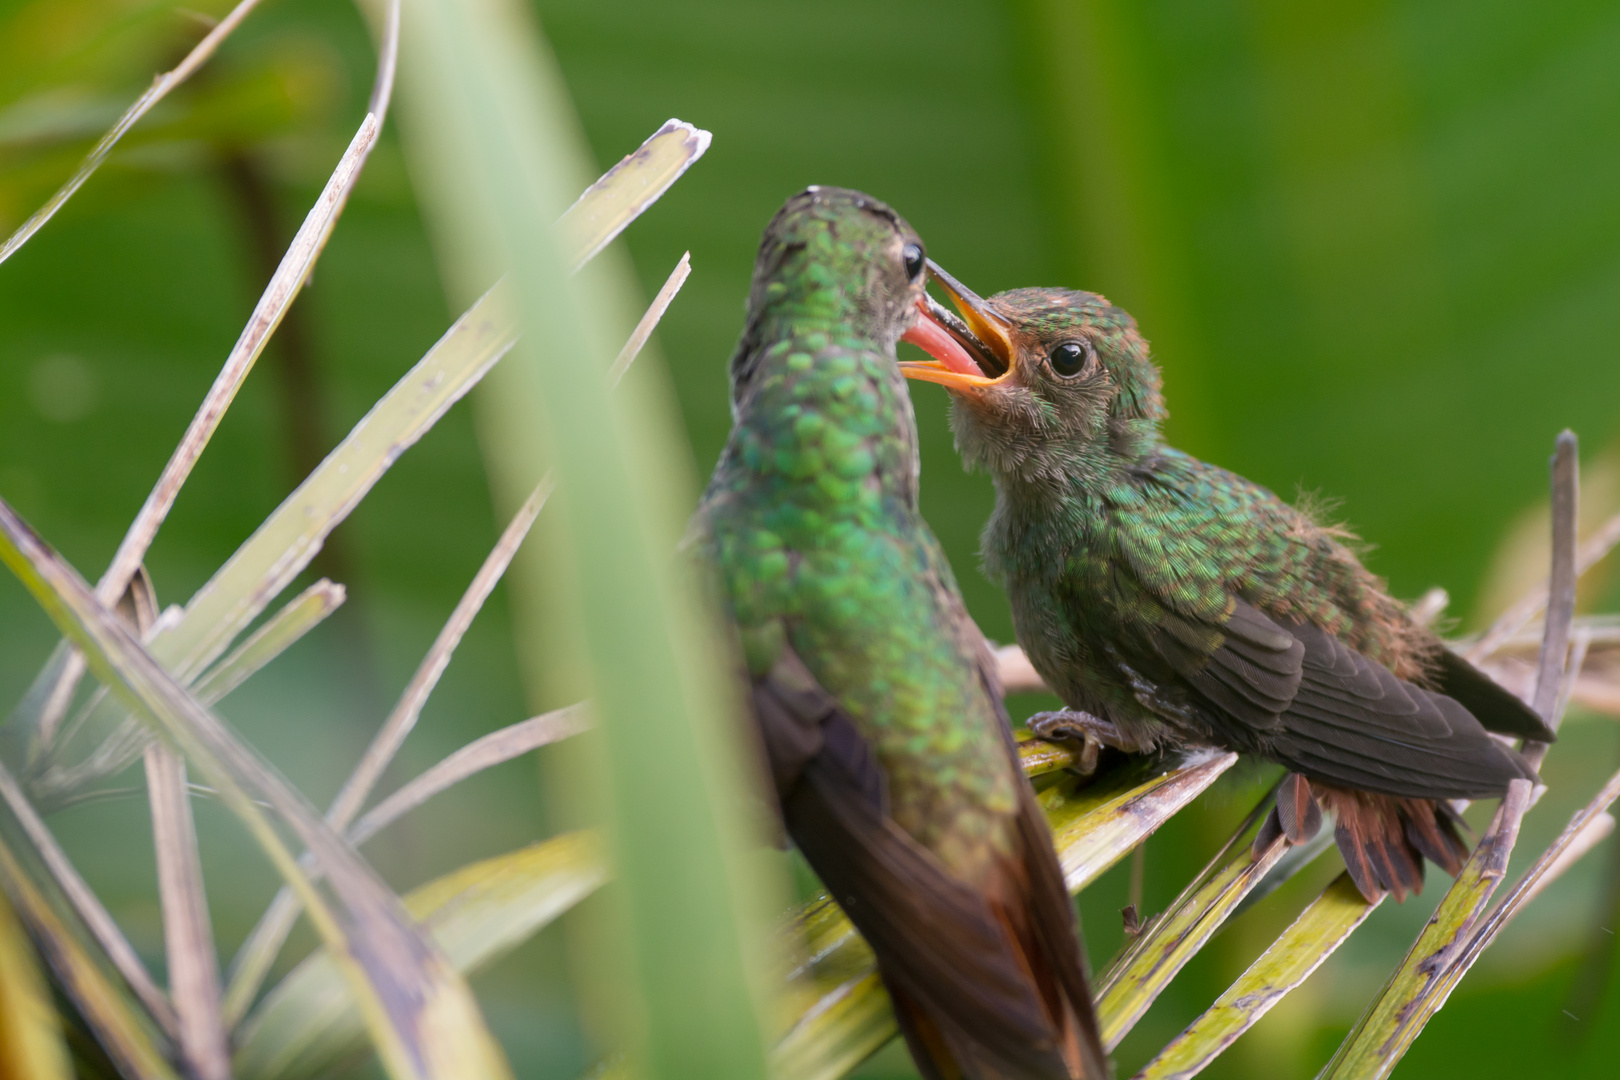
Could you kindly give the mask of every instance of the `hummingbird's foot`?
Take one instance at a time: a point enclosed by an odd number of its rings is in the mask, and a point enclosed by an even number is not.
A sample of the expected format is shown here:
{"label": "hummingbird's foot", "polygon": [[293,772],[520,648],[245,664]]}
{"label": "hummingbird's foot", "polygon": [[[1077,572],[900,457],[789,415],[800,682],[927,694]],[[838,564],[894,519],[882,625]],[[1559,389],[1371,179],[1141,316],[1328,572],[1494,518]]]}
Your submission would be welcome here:
{"label": "hummingbird's foot", "polygon": [[1082,711],[1066,709],[1036,713],[1027,720],[1028,729],[1039,738],[1054,742],[1083,742],[1082,760],[1094,765],[1098,747],[1107,746],[1129,753],[1141,753],[1147,750],[1112,722]]}

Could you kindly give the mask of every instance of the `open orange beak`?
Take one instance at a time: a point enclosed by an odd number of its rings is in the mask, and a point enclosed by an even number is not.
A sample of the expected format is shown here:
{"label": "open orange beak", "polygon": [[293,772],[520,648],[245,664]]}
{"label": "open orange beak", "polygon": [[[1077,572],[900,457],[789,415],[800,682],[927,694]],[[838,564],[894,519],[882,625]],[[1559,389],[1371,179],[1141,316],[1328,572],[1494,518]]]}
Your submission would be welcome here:
{"label": "open orange beak", "polygon": [[1008,323],[983,300],[929,259],[927,263],[930,278],[939,284],[961,314],[960,318],[927,296],[918,302],[919,319],[900,339],[917,345],[934,358],[930,361],[904,361],[899,365],[907,378],[938,383],[956,391],[977,391],[1003,382],[1011,375],[1016,356]]}

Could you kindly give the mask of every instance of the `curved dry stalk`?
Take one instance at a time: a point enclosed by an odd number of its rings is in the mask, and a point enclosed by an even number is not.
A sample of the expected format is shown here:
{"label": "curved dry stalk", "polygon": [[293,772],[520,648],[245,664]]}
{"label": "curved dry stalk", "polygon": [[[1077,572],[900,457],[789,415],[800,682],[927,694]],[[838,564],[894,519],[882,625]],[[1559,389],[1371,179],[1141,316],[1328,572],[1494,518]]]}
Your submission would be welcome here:
{"label": "curved dry stalk", "polygon": [[261,0],[241,0],[234,9],[205,36],[174,69],[157,76],[150,87],[123,113],[111,129],[104,135],[68,181],[0,246],[0,264],[7,260],[51,219],[106,159],[120,139],[148,112],[171,91],[189,78],[218,48],[258,4]]}

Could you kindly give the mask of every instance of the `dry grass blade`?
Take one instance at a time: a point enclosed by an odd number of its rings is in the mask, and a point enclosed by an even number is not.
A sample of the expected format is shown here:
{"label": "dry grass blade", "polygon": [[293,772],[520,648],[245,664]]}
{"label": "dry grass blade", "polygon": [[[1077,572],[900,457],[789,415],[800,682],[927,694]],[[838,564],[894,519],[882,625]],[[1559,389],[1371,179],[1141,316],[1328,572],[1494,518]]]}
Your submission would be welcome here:
{"label": "dry grass blade", "polygon": [[48,984],[37,963],[32,946],[12,910],[4,892],[0,890],[0,1077],[16,1080],[71,1080],[73,1071]]}
{"label": "dry grass blade", "polygon": [[27,856],[9,846],[14,830],[0,822],[0,884],[63,991],[123,1075],[130,1080],[180,1080],[170,1064],[168,1043],[140,1002],[129,995],[125,982],[105,967],[105,951],[96,947],[70,913],[67,903],[51,886],[41,884],[24,864]]}
{"label": "dry grass blade", "polygon": [[491,733],[466,745],[407,783],[357,820],[347,833],[350,842],[358,846],[435,795],[478,773],[544,746],[587,730],[591,724],[584,702],[534,717]]}
{"label": "dry grass blade", "polygon": [[1148,928],[1099,982],[1097,997],[1098,1022],[1104,1046],[1112,1051],[1191,958],[1192,959],[1242,899],[1282,855],[1287,845],[1280,836],[1258,855],[1249,846],[1202,885],[1149,923]]}
{"label": "dry grass blade", "polygon": [[420,716],[420,712],[444,672],[464,634],[503,575],[555,487],[549,475],[543,479],[514,516],[472,580],[417,669],[403,694],[334,800],[326,818],[335,830],[342,830],[353,820]]}
{"label": "dry grass blade", "polygon": [[15,778],[0,764],[0,819],[19,840],[24,840],[78,918],[155,1022],[171,1037],[177,1030],[175,1016],[166,995],[156,984],[114,920],[78,872],[28,800]]}
{"label": "dry grass blade", "polygon": [[579,196],[557,222],[557,234],[574,272],[595,256],[678,180],[706,151],[712,138],[710,133],[673,117]]}
{"label": "dry grass blade", "polygon": [[380,118],[368,113],[261,296],[234,347],[149,496],[136,517],[97,588],[97,598],[105,606],[122,594],[189,474],[247,376],[309,276],[334,227],[380,130]]}
{"label": "dry grass blade", "polygon": [[1194,1023],[1168,1044],[1137,1074],[1137,1080],[1183,1080],[1195,1076],[1306,978],[1342,944],[1383,899],[1369,905],[1347,874],[1341,874]]}
{"label": "dry grass blade", "polygon": [[[522,505],[477,572],[399,699],[329,808],[325,819],[334,831],[342,832],[353,820],[412,729],[466,631],[505,572],[554,487],[548,475]],[[232,1025],[245,1014],[298,915],[298,899],[290,887],[283,887],[241,947],[234,962],[226,998],[226,1014]]]}
{"label": "dry grass blade", "polygon": [[119,140],[148,112],[171,91],[182,83],[213,55],[219,46],[258,4],[260,0],[243,0],[173,69],[156,77],[153,83],[123,114],[97,144],[68,181],[0,246],[0,263],[4,262],[31,238],[77,191],[106,159]]}
{"label": "dry grass blade", "polygon": [[[1491,655],[1546,608],[1549,594],[1548,585],[1541,585],[1521,599],[1499,617],[1476,642],[1469,646],[1465,655],[1472,662],[1477,662]],[[1620,544],[1620,513],[1609,519],[1595,531],[1580,545],[1574,564],[1577,577],[1584,573]]]}
{"label": "dry grass blade", "polygon": [[223,698],[321,623],[343,603],[346,597],[345,587],[323,578],[312,584],[258,628],[234,650],[198,679],[191,689],[204,704],[211,704]]}
{"label": "dry grass blade", "polygon": [[[284,877],[298,889],[318,933],[341,962],[385,1067],[397,1078],[504,1077],[508,1070],[463,980],[421,936],[381,880],[325,824],[304,799],[187,692],[96,599],[86,584],[42,543],[5,503],[0,502],[0,558],[15,572],[62,630],[85,654],[97,676],[177,745],[208,780]],[[322,864],[332,888],[330,899],[305,876],[277,825],[285,825]],[[270,803],[274,813],[266,815],[255,800]]]}
{"label": "dry grass blade", "polygon": [[221,1011],[218,965],[207,905],[184,761],[163,742],[154,742],[145,749],[146,771],[170,989],[177,1020],[179,1056],[195,1080],[229,1080],[230,1063]]}
{"label": "dry grass blade", "polygon": [[642,350],[690,273],[690,251],[684,253],[674,269],[656,295],[611,366],[609,372],[610,384],[617,385]]}
{"label": "dry grass blade", "polygon": [[[793,1080],[834,1080],[898,1034],[889,999],[876,973],[871,950],[836,905],[824,897],[807,905],[793,924],[793,951],[803,954],[789,976],[786,1031],[772,1052],[773,1073]],[[1162,762],[1131,760],[1084,783],[1076,777],[1041,793],[1039,797],[1053,830],[1054,840],[1070,891],[1082,890],[1205,789],[1237,760],[1234,753],[1193,752]],[[1027,774],[1065,766],[1052,763],[1065,748],[1031,739],[1020,746]]]}
{"label": "dry grass blade", "polygon": [[[404,903],[457,969],[470,974],[490,965],[597,889],[608,877],[600,842],[592,832],[570,833],[499,857],[474,863],[409,893]],[[364,1029],[353,999],[325,949],[306,959],[275,987],[243,1026],[234,1064],[238,1080],[284,1080],[327,1075],[336,1062],[364,1046]]]}

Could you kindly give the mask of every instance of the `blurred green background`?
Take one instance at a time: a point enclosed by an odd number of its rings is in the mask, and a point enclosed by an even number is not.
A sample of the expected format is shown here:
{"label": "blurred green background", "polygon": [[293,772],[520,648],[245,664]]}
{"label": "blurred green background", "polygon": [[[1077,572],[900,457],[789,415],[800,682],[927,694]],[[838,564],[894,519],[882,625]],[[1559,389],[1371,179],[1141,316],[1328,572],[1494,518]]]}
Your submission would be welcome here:
{"label": "blurred green background", "polygon": [[[695,272],[658,333],[700,471],[707,472],[728,430],[725,375],[759,232],[782,199],[810,182],[860,187],[892,203],[922,232],[931,254],[980,291],[1054,282],[1100,290],[1136,313],[1163,364],[1176,442],[1283,492],[1320,491],[1374,548],[1368,559],[1402,597],[1443,585],[1464,628],[1486,621],[1541,572],[1533,550],[1553,435],[1567,425],[1583,438],[1587,522],[1620,507],[1620,8],[1611,3],[1351,0],[1330,6],[1253,0],[786,3],[542,0],[536,5],[599,163],[610,164],[672,115],[713,131],[714,148],[624,241],[649,296],[688,247]],[[269,272],[265,253],[289,238],[361,116],[374,62],[364,24],[347,4],[269,0],[202,74],[149,117],[58,219],[0,270],[0,491],[89,577],[99,574],[235,338]],[[181,603],[448,325],[449,312],[391,123],[315,277],[187,486],[149,561],[162,600]],[[347,609],[223,705],[223,712],[320,803],[329,799],[497,535],[470,408],[461,405],[409,453],[340,530],[317,568],[350,586]],[[1613,948],[1607,847],[1542,896],[1478,967],[1399,1069],[1400,1076],[1611,1075],[1620,1046],[1620,992],[1590,960]],[[124,105],[206,31],[192,9],[146,0],[0,0],[0,229],[9,232],[53,190]],[[1211,1076],[1311,1076],[1415,935],[1441,885],[1421,899],[1381,908],[1351,943],[1209,1071]],[[548,812],[533,763],[519,761],[442,798],[369,848],[399,888],[546,833]],[[569,989],[563,934],[553,928],[476,983],[520,1076],[574,1076],[594,1055]],[[407,777],[471,738],[526,715],[499,592],[467,638],[394,773]],[[145,806],[129,801],[64,810],[52,821],[144,954],[162,964]],[[925,506],[987,634],[1010,640],[1006,603],[975,569],[977,532],[991,504],[987,479],[963,475],[950,445],[943,391],[919,388]],[[1120,1049],[1125,1076],[1212,1000],[1335,869],[1324,864],[1235,922],[1183,975]],[[1146,910],[1162,908],[1247,808],[1259,774],[1228,782],[1148,844]],[[1522,848],[1546,842],[1620,758],[1613,721],[1575,715],[1543,773],[1552,790],[1526,824]],[[234,947],[275,887],[216,807],[198,807],[218,934]],[[19,696],[53,643],[44,619],[11,579],[0,581],[0,708]],[[1118,947],[1125,882],[1116,871],[1081,901],[1095,962]],[[864,1068],[869,1077],[911,1075],[894,1047]],[[1617,597],[1599,581],[1582,598],[1591,610],[1614,610]]]}

